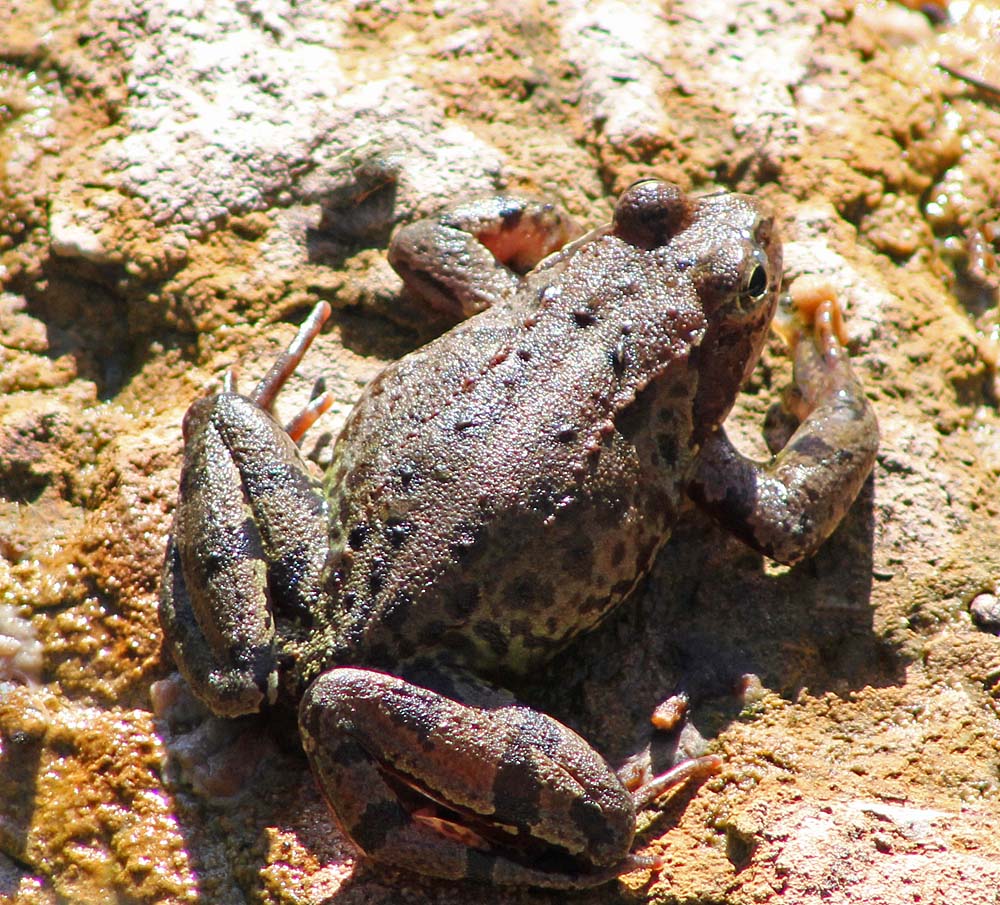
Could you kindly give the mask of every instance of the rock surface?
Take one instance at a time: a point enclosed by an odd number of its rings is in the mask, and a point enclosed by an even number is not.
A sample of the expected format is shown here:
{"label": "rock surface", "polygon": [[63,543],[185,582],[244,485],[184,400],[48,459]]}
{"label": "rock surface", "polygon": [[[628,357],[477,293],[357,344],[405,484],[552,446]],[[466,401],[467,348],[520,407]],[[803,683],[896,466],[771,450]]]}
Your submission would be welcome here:
{"label": "rock surface", "polygon": [[[556,197],[584,224],[605,220],[618,191],[640,175],[663,175],[688,189],[756,191],[777,208],[785,237],[787,270],[832,280],[846,309],[854,361],[878,409],[883,439],[875,476],[846,523],[813,560],[787,570],[763,561],[692,513],[680,526],[641,596],[546,669],[530,699],[584,733],[618,763],[648,748],[649,714],[681,685],[696,693],[682,744],[708,742],[726,761],[721,775],[650,814],[638,847],[666,859],[659,875],[638,872],[578,899],[595,902],[995,903],[1000,876],[1000,644],[988,604],[1000,594],[997,167],[1000,162],[998,3],[951,2],[948,21],[896,3],[684,0],[673,2],[342,2],[97,0],[81,6],[15,0],[0,36],[0,854],[0,900],[23,902],[466,902],[471,891],[359,863],[325,811],[293,739],[274,738],[255,724],[198,724],[170,680],[154,688],[171,722],[154,720],[150,686],[169,677],[155,613],[158,576],[178,479],[181,415],[235,361],[245,382],[260,375],[312,303],[327,298],[337,313],[280,404],[294,412],[322,373],[338,400],[307,444],[320,463],[359,390],[385,363],[440,330],[411,311],[383,257],[390,229],[457,196],[511,187]],[[790,375],[775,339],[731,421],[745,448],[761,450],[758,425]],[[475,889],[480,902],[553,902],[549,893]],[[224,756],[234,737],[254,748],[248,767]],[[745,674],[742,698],[725,683]]]}

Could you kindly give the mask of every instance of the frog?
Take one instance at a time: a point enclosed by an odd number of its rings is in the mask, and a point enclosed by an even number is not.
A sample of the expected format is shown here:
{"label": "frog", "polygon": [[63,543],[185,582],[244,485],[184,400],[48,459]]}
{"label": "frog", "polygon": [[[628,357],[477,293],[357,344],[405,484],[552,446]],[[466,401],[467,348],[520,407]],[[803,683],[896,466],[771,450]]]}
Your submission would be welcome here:
{"label": "frog", "polygon": [[184,449],[178,501],[164,561],[159,613],[167,650],[197,698],[220,717],[290,711],[320,791],[343,834],[372,862],[445,879],[566,889],[599,885],[652,861],[632,852],[638,812],[678,783],[719,770],[717,754],[683,762],[659,776],[630,782],[574,730],[522,701],[512,690],[632,596],[647,576],[681,512],[692,504],[764,556],[791,565],[815,552],[839,524],[872,471],[878,442],[877,417],[849,362],[835,296],[796,307],[784,323],[794,366],[796,427],[767,461],[748,458],[729,440],[723,423],[760,357],[782,294],[782,248],[774,216],[761,199],[733,192],[688,193],[669,181],[648,177],[622,191],[609,222],[584,233],[560,207],[516,194],[459,203],[396,230],[387,252],[409,295],[457,321],[447,332],[389,365],[367,386],[350,412],[323,472],[303,456],[297,442],[329,401],[317,396],[286,430],[273,415],[274,400],[330,314],[322,301],[258,387],[244,396],[229,379],[221,392],[194,401],[183,420]]}

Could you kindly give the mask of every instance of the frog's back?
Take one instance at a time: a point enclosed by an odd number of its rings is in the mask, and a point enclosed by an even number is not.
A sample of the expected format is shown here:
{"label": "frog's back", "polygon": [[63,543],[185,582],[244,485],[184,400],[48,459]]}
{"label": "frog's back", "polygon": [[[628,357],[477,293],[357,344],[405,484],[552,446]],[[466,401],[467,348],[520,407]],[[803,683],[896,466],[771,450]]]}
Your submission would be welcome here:
{"label": "frog's back", "polygon": [[657,261],[629,254],[619,239],[607,238],[586,245],[564,263],[538,273],[518,302],[486,311],[388,368],[367,390],[340,437],[327,481],[332,513],[331,619],[343,634],[341,647],[369,663],[391,663],[420,651],[444,649],[487,670],[523,670],[592,625],[633,587],[670,531],[681,482],[689,467],[691,402],[696,388],[688,359],[703,330],[701,309],[684,295],[670,270],[652,273]]}

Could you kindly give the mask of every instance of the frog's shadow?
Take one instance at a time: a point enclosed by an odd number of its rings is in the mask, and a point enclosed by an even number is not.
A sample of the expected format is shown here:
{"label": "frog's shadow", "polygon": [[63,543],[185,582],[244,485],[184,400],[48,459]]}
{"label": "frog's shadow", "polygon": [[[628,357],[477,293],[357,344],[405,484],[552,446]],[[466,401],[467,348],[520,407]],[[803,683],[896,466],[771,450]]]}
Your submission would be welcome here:
{"label": "frog's shadow", "polygon": [[[655,564],[647,583],[596,629],[546,664],[531,687],[520,691],[532,703],[579,731],[615,765],[631,757],[663,733],[653,733],[649,718],[656,706],[680,691],[690,698],[690,706],[684,721],[705,738],[713,738],[739,717],[747,702],[741,691],[757,682],[793,702],[802,688],[817,696],[829,691],[842,697],[862,687],[895,685],[902,681],[905,664],[895,649],[875,632],[871,602],[873,577],[874,487],[871,478],[842,524],[815,556],[790,568],[767,566],[765,560],[694,509],[681,519]],[[670,759],[678,743],[677,733],[660,742],[661,758]],[[656,762],[658,747],[653,748],[654,768],[662,769],[670,764]]]}

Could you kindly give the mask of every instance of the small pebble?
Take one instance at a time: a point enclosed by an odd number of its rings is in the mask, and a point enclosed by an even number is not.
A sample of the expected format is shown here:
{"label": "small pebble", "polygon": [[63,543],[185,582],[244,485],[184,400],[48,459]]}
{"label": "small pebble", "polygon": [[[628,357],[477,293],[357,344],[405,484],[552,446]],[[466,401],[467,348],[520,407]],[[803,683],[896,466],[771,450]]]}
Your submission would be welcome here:
{"label": "small pebble", "polygon": [[970,613],[976,625],[982,630],[1000,634],[1000,599],[994,593],[980,593],[970,603]]}

